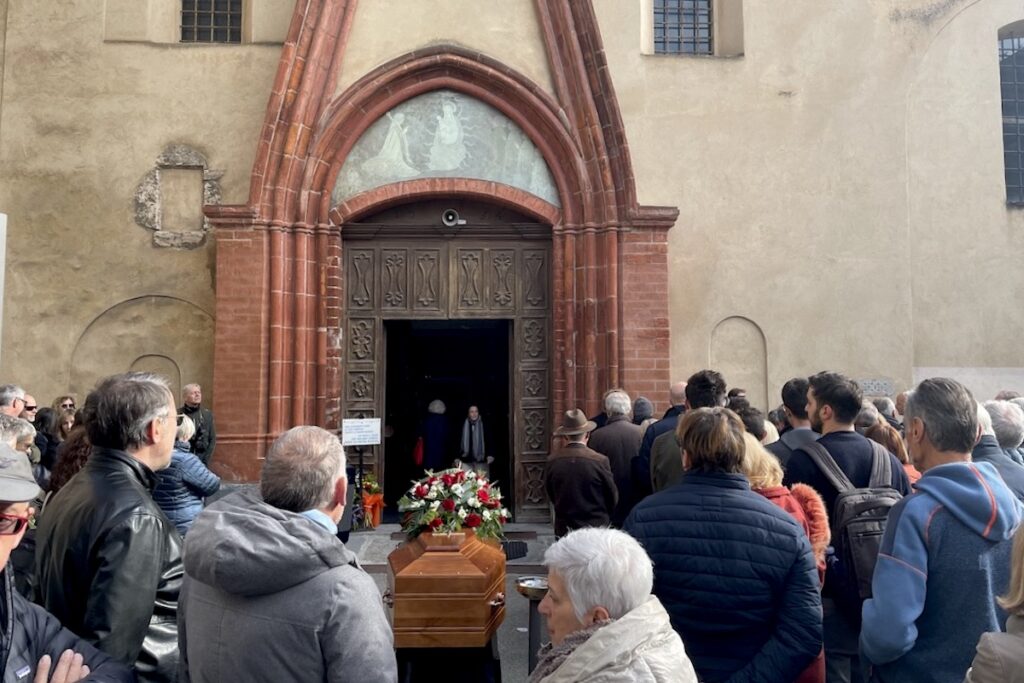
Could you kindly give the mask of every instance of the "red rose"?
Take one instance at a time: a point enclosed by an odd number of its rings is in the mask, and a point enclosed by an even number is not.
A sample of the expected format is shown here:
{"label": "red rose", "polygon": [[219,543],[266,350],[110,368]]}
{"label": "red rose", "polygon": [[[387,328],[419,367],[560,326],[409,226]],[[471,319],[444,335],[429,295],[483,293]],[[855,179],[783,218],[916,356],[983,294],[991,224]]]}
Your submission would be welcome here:
{"label": "red rose", "polygon": [[429,493],[429,486],[421,484],[415,488],[415,495],[420,498],[425,498]]}
{"label": "red rose", "polygon": [[444,474],[441,479],[442,483],[449,488],[455,481],[454,477],[449,474]]}
{"label": "red rose", "polygon": [[474,528],[479,527],[482,523],[482,517],[475,513],[471,513],[466,516],[464,523],[465,527]]}
{"label": "red rose", "polygon": [[441,527],[443,523],[440,518],[434,518],[429,524],[430,529],[436,529]]}
{"label": "red rose", "polygon": [[507,518],[503,516],[501,516],[500,518],[499,516],[499,521],[501,524],[505,524],[507,522]]}
{"label": "red rose", "polygon": [[454,500],[450,498],[443,500],[440,506],[447,512],[452,512],[455,510],[456,504]]}
{"label": "red rose", "polygon": [[456,482],[458,483],[462,483],[465,481],[466,475],[465,471],[461,470],[459,470],[456,474]]}
{"label": "red rose", "polygon": [[480,489],[477,493],[477,499],[483,503],[488,503],[490,499],[489,494],[486,489]]}
{"label": "red rose", "polygon": [[426,482],[428,486],[431,486],[437,482],[437,477],[432,476],[428,478],[427,482]]}

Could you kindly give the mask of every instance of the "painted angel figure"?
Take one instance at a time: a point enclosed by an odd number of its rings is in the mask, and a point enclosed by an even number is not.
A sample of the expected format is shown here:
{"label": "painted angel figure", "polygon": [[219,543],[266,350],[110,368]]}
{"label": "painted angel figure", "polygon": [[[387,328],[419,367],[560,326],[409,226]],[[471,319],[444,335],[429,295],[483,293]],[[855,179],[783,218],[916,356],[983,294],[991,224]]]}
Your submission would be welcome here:
{"label": "painted angel figure", "polygon": [[405,179],[420,175],[420,171],[412,165],[408,147],[407,133],[404,123],[405,115],[399,112],[394,113],[388,112],[386,115],[390,122],[383,144],[377,154],[363,163],[363,171],[375,177],[383,179]]}

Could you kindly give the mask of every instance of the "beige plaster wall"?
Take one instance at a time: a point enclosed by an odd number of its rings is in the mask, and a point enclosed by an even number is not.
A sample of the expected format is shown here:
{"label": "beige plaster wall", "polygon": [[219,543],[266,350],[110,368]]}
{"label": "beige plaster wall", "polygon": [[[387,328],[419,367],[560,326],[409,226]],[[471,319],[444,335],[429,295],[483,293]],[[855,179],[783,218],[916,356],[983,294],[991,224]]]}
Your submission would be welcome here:
{"label": "beige plaster wall", "polygon": [[[969,1],[883,0],[860,3],[747,0],[743,7],[745,56],[731,59],[642,55],[640,3],[595,0],[631,150],[641,203],[677,205],[682,212],[670,240],[672,369],[681,378],[710,362],[713,329],[724,319],[741,315],[757,324],[765,335],[769,403],[778,404],[778,388],[789,377],[832,367],[862,378],[888,379],[899,389],[911,382],[914,366],[1023,366],[1021,291],[1021,214],[1005,209],[995,34],[999,26],[1024,16],[1017,3],[1001,0]],[[727,377],[751,377],[745,363],[721,368]]]}
{"label": "beige plaster wall", "polygon": [[[996,30],[1024,15],[1014,0],[872,0],[838,3],[809,0],[744,0],[743,56],[730,59],[644,55],[642,1],[594,0],[628,136],[641,203],[678,206],[682,213],[670,241],[673,373],[681,378],[717,359],[734,382],[767,387],[767,405],[776,403],[778,388],[790,376],[831,368],[905,387],[922,368],[953,368],[962,377],[1023,376],[1021,245],[1024,217],[1004,204]],[[41,401],[91,380],[72,371],[72,355],[127,368],[135,364],[181,368],[181,381],[210,382],[212,336],[201,332],[213,303],[212,246],[186,251],[157,249],[132,215],[133,189],[168,143],[187,143],[206,154],[211,168],[223,170],[224,203],[244,201],[260,126],[279,56],[275,45],[181,46],[168,39],[167,0],[140,0],[148,17],[142,24],[123,0],[0,0],[0,74],[0,210],[9,214],[9,255],[0,379],[23,382]],[[503,61],[552,90],[532,0],[375,0],[360,3],[337,86],[340,90],[388,59],[439,41],[456,42]],[[250,17],[249,40],[278,41],[287,27],[287,0],[270,0]],[[106,325],[127,329],[128,338],[104,332]],[[721,339],[749,345],[727,353]]]}
{"label": "beige plaster wall", "polygon": [[[221,181],[224,203],[240,203],[247,198],[252,161],[281,47],[272,45],[196,46],[104,42],[105,3],[94,0],[9,0],[8,4],[2,108],[0,112],[0,206],[8,215],[8,262],[1,378],[23,384],[44,403],[69,388],[81,397],[99,371],[127,370],[144,355],[167,356],[182,369],[182,382],[197,381],[212,389],[213,248],[209,243],[193,251],[154,248],[151,233],[135,224],[132,199],[136,186],[169,143],[185,143],[206,154],[211,168],[226,171]],[[98,335],[113,320],[121,330]],[[123,306],[142,297],[157,304]]]}
{"label": "beige plaster wall", "polygon": [[352,27],[339,77],[338,92],[342,91],[368,71],[410,51],[441,42],[458,44],[475,50],[503,62],[530,78],[547,91],[553,92],[543,41],[532,0],[504,0],[500,2],[481,2],[477,0],[375,0],[360,3]]}

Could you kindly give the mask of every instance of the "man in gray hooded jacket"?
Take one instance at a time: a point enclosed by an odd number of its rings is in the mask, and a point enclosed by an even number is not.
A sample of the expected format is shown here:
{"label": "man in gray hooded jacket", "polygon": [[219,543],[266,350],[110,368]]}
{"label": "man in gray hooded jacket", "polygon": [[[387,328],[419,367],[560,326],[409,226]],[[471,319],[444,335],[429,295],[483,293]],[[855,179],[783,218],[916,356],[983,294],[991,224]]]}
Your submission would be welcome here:
{"label": "man in gray hooded jacket", "polygon": [[248,489],[226,496],[199,515],[188,535],[185,548],[185,580],[179,605],[180,681],[213,682],[226,680],[253,681],[351,681],[393,683],[398,677],[390,629],[376,585],[336,535],[346,498],[345,454],[336,436],[318,427],[302,426],[288,430],[272,446],[263,465],[259,491]]}

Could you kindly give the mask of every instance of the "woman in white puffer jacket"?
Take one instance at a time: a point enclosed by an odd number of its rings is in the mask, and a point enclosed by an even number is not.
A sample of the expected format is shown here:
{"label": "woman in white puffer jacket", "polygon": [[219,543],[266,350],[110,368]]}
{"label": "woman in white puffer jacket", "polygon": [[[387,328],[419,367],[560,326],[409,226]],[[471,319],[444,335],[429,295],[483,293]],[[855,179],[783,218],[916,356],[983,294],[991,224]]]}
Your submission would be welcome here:
{"label": "woman in white puffer jacket", "polygon": [[547,549],[544,560],[548,570],[549,591],[538,608],[546,618],[551,642],[540,650],[540,658],[529,683],[611,683],[616,682],[697,683],[697,677],[679,636],[671,627],[668,615],[658,599],[651,594],[653,582],[652,562],[638,542],[624,532],[608,529],[589,528],[573,531]]}

